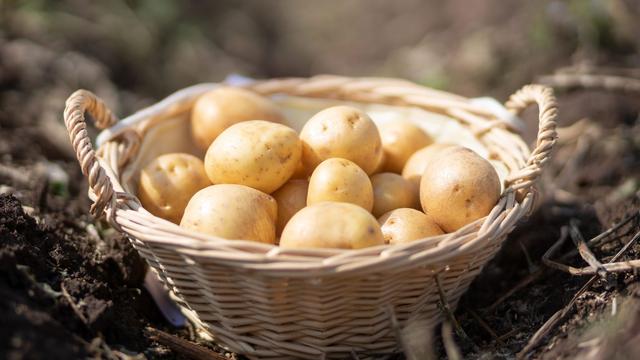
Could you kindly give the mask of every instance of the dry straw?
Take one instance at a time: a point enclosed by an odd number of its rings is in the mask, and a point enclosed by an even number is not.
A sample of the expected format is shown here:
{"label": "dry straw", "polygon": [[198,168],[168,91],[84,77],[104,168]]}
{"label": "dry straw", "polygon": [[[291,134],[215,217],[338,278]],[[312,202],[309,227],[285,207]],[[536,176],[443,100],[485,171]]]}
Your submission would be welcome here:
{"label": "dry straw", "polygon": [[318,76],[310,78],[277,79],[254,82],[242,86],[261,94],[322,98],[419,108],[444,115],[470,129],[492,158],[505,163],[508,172],[502,197],[489,215],[455,232],[406,244],[353,250],[289,250],[249,241],[231,241],[185,230],[144,210],[136,198],[125,190],[123,174],[133,165],[146,130],[172,115],[188,111],[195,99],[206,87],[174,96],[135,115],[144,121],[118,127],[95,153],[86,130],[85,112],[91,115],[97,127],[103,129],[116,124],[117,120],[100,99],[87,90],[78,90],[67,99],[64,118],[83,173],[88,179],[93,200],[92,213],[97,216],[104,214],[112,226],[127,235],[134,247],[158,275],[190,318],[230,350],[255,358],[277,358],[290,357],[324,359],[348,357],[355,353],[360,358],[401,350],[397,329],[417,319],[428,327],[442,320],[436,276],[449,305],[453,309],[474,278],[497,251],[509,232],[533,207],[535,185],[556,141],[557,106],[552,90],[540,85],[528,85],[512,95],[505,107],[516,116],[532,103],[539,107],[539,128],[536,148],[531,152],[512,127],[493,113],[463,97],[422,87],[402,80]]}

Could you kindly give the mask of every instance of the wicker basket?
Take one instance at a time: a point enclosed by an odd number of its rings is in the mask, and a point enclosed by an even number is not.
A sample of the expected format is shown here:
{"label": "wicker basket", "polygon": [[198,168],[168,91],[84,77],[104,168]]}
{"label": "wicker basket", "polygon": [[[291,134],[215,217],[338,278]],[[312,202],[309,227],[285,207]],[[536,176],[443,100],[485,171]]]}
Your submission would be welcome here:
{"label": "wicker basket", "polygon": [[[152,156],[175,150],[197,152],[188,141],[188,115],[196,97],[218,85],[204,84],[188,88],[116,124],[117,120],[96,96],[85,90],[77,91],[67,100],[64,119],[83,172],[88,178],[94,216],[105,214],[110,224],[129,238],[132,244],[169,289],[186,314],[224,347],[252,358],[280,358],[289,357],[314,359],[343,358],[355,352],[361,358],[394,352],[402,348],[397,335],[400,328],[416,319],[433,326],[441,320],[439,289],[452,309],[519,220],[528,214],[533,206],[536,182],[556,140],[556,102],[551,89],[538,85],[528,85],[514,94],[506,104],[507,115],[515,116],[532,103],[539,106],[539,130],[536,148],[531,152],[503,114],[463,97],[422,87],[403,80],[319,76],[310,78],[277,79],[251,82],[241,86],[270,97],[286,108],[288,100],[346,102],[362,106],[386,106],[383,112],[404,111],[422,114],[425,122],[435,118],[457,125],[459,134],[472,138],[478,151],[500,167],[504,186],[501,198],[489,215],[455,232],[406,244],[353,250],[285,250],[275,246],[240,240],[231,241],[185,230],[144,210],[134,195],[138,170]],[[100,147],[95,153],[86,130],[85,111],[92,116],[98,128],[106,129],[99,138]],[[290,112],[298,111],[294,101]]]}

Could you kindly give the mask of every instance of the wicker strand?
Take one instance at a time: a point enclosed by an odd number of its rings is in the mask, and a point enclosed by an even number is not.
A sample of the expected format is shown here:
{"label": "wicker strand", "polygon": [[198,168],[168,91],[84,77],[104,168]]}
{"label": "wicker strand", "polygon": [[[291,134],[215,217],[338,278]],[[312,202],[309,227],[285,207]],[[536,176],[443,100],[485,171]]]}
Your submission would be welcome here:
{"label": "wicker strand", "polygon": [[141,144],[142,140],[139,132],[131,128],[127,128],[114,136],[104,145],[112,145],[99,147],[96,151],[97,157],[107,157],[104,152],[108,149],[118,153],[116,154],[112,153],[109,157],[118,161],[114,163],[109,164],[116,175],[120,176],[120,171],[136,154]]}
{"label": "wicker strand", "polygon": [[100,129],[104,129],[111,126],[117,122],[117,119],[101,100],[97,98],[94,94],[86,90],[78,90],[71,95],[66,102],[66,106],[64,112],[64,121],[69,133],[71,143],[79,161],[83,175],[87,176],[90,188],[96,196],[96,199],[90,210],[92,215],[96,216],[100,216],[106,207],[115,202],[113,185],[98,161],[86,128],[86,123],[84,114],[87,112],[93,117],[96,127]]}
{"label": "wicker strand", "polygon": [[[430,111],[447,115],[448,108],[459,108],[489,118],[493,118],[494,114],[482,107],[471,104],[468,99],[415,85],[407,82],[402,82],[390,79],[355,78],[322,75],[309,78],[296,78],[274,79],[253,82],[244,86],[263,95],[284,94],[296,96],[337,99],[368,103],[376,103],[415,106]],[[402,86],[406,83],[411,84]]]}
{"label": "wicker strand", "polygon": [[515,190],[526,188],[530,188],[534,185],[541,173],[542,169],[546,163],[557,140],[556,124],[557,114],[557,103],[552,89],[541,85],[527,85],[520,90],[513,94],[507,102],[506,107],[517,115],[531,104],[537,104],[539,108],[539,127],[536,147],[531,153],[526,166],[516,174],[507,179],[507,183]]}

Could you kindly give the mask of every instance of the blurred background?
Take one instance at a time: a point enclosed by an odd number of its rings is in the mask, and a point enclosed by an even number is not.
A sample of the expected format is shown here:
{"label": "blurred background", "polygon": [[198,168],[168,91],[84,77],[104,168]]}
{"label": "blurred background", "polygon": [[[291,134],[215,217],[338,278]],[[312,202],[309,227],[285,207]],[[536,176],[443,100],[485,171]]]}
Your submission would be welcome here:
{"label": "blurred background", "polygon": [[[256,77],[306,76],[327,73],[354,76],[387,76],[405,78],[421,84],[469,96],[492,95],[503,101],[518,88],[562,67],[587,65],[636,66],[640,65],[640,2],[632,0],[569,0],[563,1],[439,0],[336,0],[305,2],[290,0],[256,1],[227,1],[115,0],[106,2],[25,0],[0,0],[0,135],[8,135],[7,129],[14,128],[22,135],[27,124],[43,127],[58,140],[66,136],[59,122],[64,100],[76,88],[85,88],[95,92],[121,117],[152,103],[183,87],[201,82],[220,81],[230,72]],[[71,155],[68,146],[50,146],[51,156]],[[0,142],[1,153],[17,152],[7,148],[8,144]],[[57,142],[41,135],[43,143]]]}
{"label": "blurred background", "polygon": [[335,0],[308,2],[289,0],[259,1],[222,1],[118,0],[104,2],[25,0],[1,0],[0,22],[0,69],[2,85],[30,86],[14,83],[24,69],[31,68],[33,82],[66,85],[71,89],[86,87],[110,98],[115,106],[149,98],[157,99],[189,84],[220,80],[232,72],[257,77],[302,76],[325,73],[355,76],[388,76],[406,78],[421,84],[472,96],[488,94],[503,98],[522,85],[561,66],[583,63],[597,64],[638,65],[638,48],[640,44],[640,8],[637,0],[582,0],[548,1],[454,0],[450,1],[424,0]]}
{"label": "blurred background", "polygon": [[[95,223],[87,214],[86,181],[80,173],[61,118],[65,100],[75,90],[83,87],[101,96],[118,117],[124,117],[184,87],[197,83],[222,81],[230,72],[260,78],[325,74],[396,77],[470,97],[490,95],[502,102],[517,89],[551,74],[592,69],[633,79],[640,90],[640,0],[418,0],[230,1],[113,0],[107,1],[57,0],[0,0],[0,219],[21,224],[24,219],[35,231],[0,227],[0,355],[13,351],[19,359],[34,348],[39,358],[48,358],[48,351],[57,350],[61,358],[100,356],[107,343],[117,351],[145,354],[150,358],[176,358],[139,330],[150,324],[193,340],[193,332],[168,328],[142,288],[144,265],[123,237]],[[478,347],[470,346],[463,350],[511,359],[553,313],[564,306],[583,283],[563,273],[547,273],[501,304],[479,311],[541,267],[540,257],[559,236],[560,228],[576,217],[582,221],[585,237],[593,236],[640,207],[640,127],[637,92],[591,90],[571,92],[559,85],[561,135],[554,158],[545,173],[543,206],[510,239],[472,287],[459,310],[463,326]],[[577,358],[592,348],[580,345],[584,338],[573,330],[583,328],[586,314],[603,313],[613,297],[635,291],[639,305],[640,287],[626,287],[638,279],[632,276],[612,287],[601,284],[597,294],[579,304],[581,314],[556,333],[549,343],[563,342]],[[80,324],[67,305],[49,301],[33,278],[58,291],[65,283],[72,297],[86,305],[90,324]],[[640,348],[625,348],[624,335],[602,351],[632,353]],[[475,309],[501,338],[481,327],[466,309]],[[640,310],[626,315],[636,327],[623,334],[636,337]],[[537,129],[534,108],[525,115],[530,131]],[[34,276],[26,278],[20,265],[33,261]],[[550,345],[542,350],[553,359],[559,354]],[[123,324],[112,319],[129,319]],[[640,245],[633,254],[640,257]],[[40,259],[48,253],[46,265]]]}

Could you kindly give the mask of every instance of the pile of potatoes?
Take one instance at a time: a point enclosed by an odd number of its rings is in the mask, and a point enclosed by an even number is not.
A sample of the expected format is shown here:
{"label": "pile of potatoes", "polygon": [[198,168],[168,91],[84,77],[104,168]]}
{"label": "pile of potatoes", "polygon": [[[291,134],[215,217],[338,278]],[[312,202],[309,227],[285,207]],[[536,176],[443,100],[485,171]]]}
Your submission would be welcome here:
{"label": "pile of potatoes", "polygon": [[497,173],[489,162],[471,150],[456,145],[433,143],[431,136],[410,121],[396,121],[377,126],[364,111],[348,106],[335,106],[324,109],[309,119],[299,133],[284,125],[285,117],[276,105],[269,99],[239,88],[220,87],[199,97],[191,110],[191,131],[194,144],[206,152],[203,160],[190,154],[174,153],[162,155],[150,162],[140,173],[138,197],[146,210],[185,228],[227,239],[251,240],[288,248],[330,248],[353,249],[379,245],[404,243],[454,231],[488,214],[499,199],[501,187]]}

